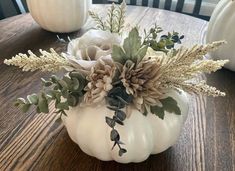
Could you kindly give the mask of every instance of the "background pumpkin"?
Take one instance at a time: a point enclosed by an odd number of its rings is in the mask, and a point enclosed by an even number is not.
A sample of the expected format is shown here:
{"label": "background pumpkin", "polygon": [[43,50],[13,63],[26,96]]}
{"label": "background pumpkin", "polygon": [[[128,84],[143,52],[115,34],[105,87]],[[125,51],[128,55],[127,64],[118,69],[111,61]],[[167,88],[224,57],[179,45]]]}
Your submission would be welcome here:
{"label": "background pumpkin", "polygon": [[213,59],[229,59],[230,61],[229,63],[225,65],[225,67],[231,70],[235,71],[235,33],[234,29],[235,17],[235,1],[229,0],[221,0],[216,7],[211,17],[208,28],[207,35],[207,43],[219,40],[225,40],[229,43],[228,44],[221,48],[215,51],[210,53]]}
{"label": "background pumpkin", "polygon": [[27,4],[30,12],[35,21],[43,28],[46,30],[54,32],[61,32],[59,33],[71,32],[76,31],[82,27],[86,21],[88,17],[88,11],[91,5],[91,0],[37,0],[27,0]]}
{"label": "background pumpkin", "polygon": [[82,150],[89,155],[104,161],[114,160],[121,163],[138,162],[146,160],[150,154],[156,154],[164,151],[174,144],[177,140],[180,134],[183,125],[188,115],[188,100],[186,94],[183,92],[178,92],[171,90],[168,95],[176,100],[181,111],[181,115],[165,112],[165,116],[164,121],[155,115],[150,113],[146,116],[145,116],[137,110],[133,108],[131,117],[124,121],[124,126],[117,125],[114,129],[117,129],[121,137],[121,140],[126,144],[122,146],[128,151],[121,158],[118,154],[118,148],[116,147],[112,150],[113,143],[110,139],[110,132],[111,130],[105,122],[105,116],[113,116],[113,111],[108,110],[105,104],[99,106],[79,107],[71,108],[67,113],[68,117],[62,117],[63,121],[72,140],[79,145]]}

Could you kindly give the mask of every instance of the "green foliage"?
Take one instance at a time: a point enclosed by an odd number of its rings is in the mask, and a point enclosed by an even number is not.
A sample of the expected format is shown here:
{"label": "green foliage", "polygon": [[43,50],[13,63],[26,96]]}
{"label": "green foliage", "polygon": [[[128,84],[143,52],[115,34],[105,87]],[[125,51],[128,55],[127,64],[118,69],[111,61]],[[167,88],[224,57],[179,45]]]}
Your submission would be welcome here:
{"label": "green foliage", "polygon": [[41,91],[38,95],[36,94],[32,94],[27,96],[27,99],[19,98],[16,101],[15,105],[20,107],[21,108],[23,112],[27,112],[30,108],[32,105],[36,106],[37,112],[40,113],[49,113],[49,103],[52,101],[56,102],[55,103],[55,108],[59,111],[55,112],[58,113],[66,115],[65,110],[69,110],[69,107],[73,107],[77,105],[79,102],[80,97],[82,97],[84,93],[83,90],[87,83],[85,79],[82,75],[77,72],[70,72],[69,74],[62,77],[61,79],[54,75],[52,75],[48,81],[42,78],[41,81],[45,91]]}
{"label": "green foliage", "polygon": [[161,99],[160,102],[162,103],[162,107],[156,106],[152,106],[150,107],[150,111],[157,116],[162,119],[164,119],[165,114],[165,110],[166,111],[170,113],[173,113],[177,115],[181,115],[181,111],[179,107],[178,106],[176,99],[175,101],[172,97],[168,97],[164,99]]}
{"label": "green foliage", "polygon": [[148,33],[145,29],[144,45],[147,45],[153,49],[153,50],[158,51],[162,51],[166,53],[167,53],[172,49],[176,52],[175,48],[174,50],[175,44],[181,44],[181,40],[185,37],[183,36],[179,36],[179,33],[173,31],[171,34],[170,32],[166,35],[162,35],[159,39],[158,34],[161,33],[163,31],[162,28],[156,25],[153,28],[152,27]]}
{"label": "green foliage", "polygon": [[124,88],[122,84],[119,84],[111,90],[106,98],[106,100],[109,105],[107,108],[115,112],[112,118],[108,117],[106,117],[106,122],[108,126],[112,128],[111,132],[110,133],[110,138],[114,143],[113,148],[117,145],[119,148],[119,156],[121,156],[125,153],[128,151],[120,146],[123,144],[120,140],[120,136],[118,132],[115,128],[116,124],[123,125],[125,124],[123,122],[126,118],[126,114],[125,112],[120,109],[122,109],[127,105],[129,105],[133,100],[133,96],[126,93],[125,86]]}
{"label": "green foliage", "polygon": [[127,59],[126,60],[126,55],[123,49],[121,49],[123,48],[117,45],[113,45],[112,52],[112,59],[116,62],[123,64],[125,63]]}
{"label": "green foliage", "polygon": [[130,60],[137,64],[143,59],[147,52],[147,46],[142,44],[140,35],[139,34],[138,30],[135,26],[130,32],[128,36],[124,41],[123,48],[116,45],[113,46],[112,55],[113,60],[122,64],[125,64],[126,62],[126,61]]}

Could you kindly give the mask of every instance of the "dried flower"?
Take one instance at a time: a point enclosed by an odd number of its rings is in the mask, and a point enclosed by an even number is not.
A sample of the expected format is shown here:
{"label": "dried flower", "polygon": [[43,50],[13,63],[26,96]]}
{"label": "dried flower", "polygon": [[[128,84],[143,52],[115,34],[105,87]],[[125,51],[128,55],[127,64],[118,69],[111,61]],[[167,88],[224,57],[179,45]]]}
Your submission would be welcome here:
{"label": "dried flower", "polygon": [[164,93],[163,89],[160,88],[161,82],[158,80],[161,75],[159,72],[161,64],[161,62],[160,58],[156,58],[152,59],[144,60],[141,62],[136,66],[134,65],[136,64],[130,61],[127,61],[123,67],[120,77],[121,80],[128,94],[130,94],[134,96],[134,103],[137,108],[138,109],[142,111],[143,111],[143,104],[151,105],[152,106],[157,105],[161,105],[160,101],[159,100]]}
{"label": "dried flower", "polygon": [[97,103],[102,101],[109,91],[113,88],[112,84],[113,76],[114,78],[116,68],[112,60],[105,60],[99,59],[101,60],[98,60],[95,66],[91,68],[90,74],[88,75],[86,79],[89,81],[87,85],[84,90],[86,91],[85,95],[84,96],[84,102],[89,104],[92,103]]}

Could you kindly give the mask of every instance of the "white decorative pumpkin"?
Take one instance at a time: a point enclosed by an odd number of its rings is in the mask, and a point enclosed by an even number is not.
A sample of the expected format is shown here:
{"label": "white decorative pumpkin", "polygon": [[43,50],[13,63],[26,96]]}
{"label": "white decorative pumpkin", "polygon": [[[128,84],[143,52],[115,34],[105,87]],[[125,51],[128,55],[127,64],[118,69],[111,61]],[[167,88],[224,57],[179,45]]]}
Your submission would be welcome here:
{"label": "white decorative pumpkin", "polygon": [[76,31],[80,29],[85,23],[88,17],[88,11],[91,5],[91,0],[27,0],[27,4],[30,12],[35,21],[43,28],[46,30],[54,32],[64,33]]}
{"label": "white decorative pumpkin", "polygon": [[156,154],[164,151],[174,144],[176,143],[188,114],[188,100],[185,92],[177,92],[172,90],[167,95],[174,98],[177,102],[182,114],[178,115],[166,112],[164,120],[161,119],[155,115],[150,113],[146,116],[145,116],[133,107],[131,117],[124,121],[124,126],[119,125],[115,126],[119,133],[122,141],[126,144],[122,146],[128,151],[120,157],[118,153],[118,147],[116,147],[112,150],[113,143],[110,139],[110,133],[111,129],[105,122],[105,116],[113,116],[113,111],[108,110],[105,104],[100,104],[99,106],[79,107],[71,108],[67,113],[67,117],[65,116],[62,118],[69,135],[74,142],[78,144],[83,151],[89,155],[104,161],[114,160],[121,163],[137,162],[141,162],[147,159],[152,154]]}
{"label": "white decorative pumpkin", "polygon": [[225,65],[225,68],[235,71],[235,31],[234,27],[235,19],[235,1],[229,0],[221,0],[217,5],[211,17],[208,28],[207,35],[207,43],[210,43],[214,41],[221,40],[226,40],[228,43],[223,47],[211,53],[212,58],[217,59],[228,59],[231,61]]}

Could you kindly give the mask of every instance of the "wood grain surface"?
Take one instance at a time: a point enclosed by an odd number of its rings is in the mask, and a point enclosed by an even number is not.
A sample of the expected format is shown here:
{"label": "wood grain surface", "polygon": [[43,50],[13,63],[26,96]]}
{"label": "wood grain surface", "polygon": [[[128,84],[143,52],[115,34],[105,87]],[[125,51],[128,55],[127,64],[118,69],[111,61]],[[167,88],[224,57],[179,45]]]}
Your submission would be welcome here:
{"label": "wood grain surface", "polygon": [[[23,171],[28,170],[45,171],[49,170],[54,171],[76,170],[83,171],[125,171],[129,170],[134,171],[142,171],[146,170],[157,171],[189,171],[193,170],[198,171],[235,171],[235,73],[224,69],[208,76],[203,76],[208,82],[208,84],[215,86],[227,93],[226,98],[215,98],[199,96],[191,96],[190,101],[190,113],[179,140],[176,145],[161,154],[150,156],[149,159],[142,163],[120,164],[113,162],[103,162],[98,160],[83,153],[80,149],[69,137],[63,125],[55,122],[56,117],[53,113],[53,106],[50,107],[52,111],[50,114],[37,114],[33,109],[25,114],[16,109],[12,104],[16,97],[24,97],[28,94],[39,91],[41,87],[39,78],[43,77],[47,78],[50,73],[32,72],[23,72],[17,68],[4,65],[3,60],[21,52],[26,53],[29,49],[36,53],[41,49],[47,50],[51,47],[55,48],[58,52],[66,51],[66,45],[57,41],[56,34],[42,30],[33,20],[29,14],[10,18],[0,21],[0,171],[10,170]],[[131,26],[137,25],[141,28],[148,28],[156,23],[161,26],[167,31],[178,31],[186,36],[183,42],[184,46],[191,46],[196,43],[202,43],[204,38],[208,22],[178,13],[149,8],[129,6],[127,10],[127,23]],[[69,34],[60,34],[61,38],[69,36],[73,38],[81,36],[87,29],[93,26],[93,22],[89,21],[80,31]],[[93,6],[102,12],[105,6]]]}

